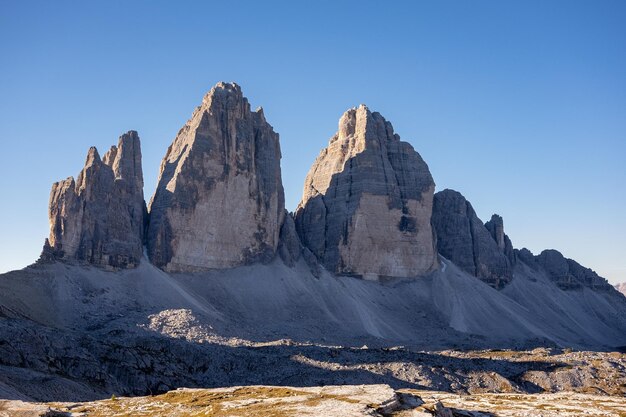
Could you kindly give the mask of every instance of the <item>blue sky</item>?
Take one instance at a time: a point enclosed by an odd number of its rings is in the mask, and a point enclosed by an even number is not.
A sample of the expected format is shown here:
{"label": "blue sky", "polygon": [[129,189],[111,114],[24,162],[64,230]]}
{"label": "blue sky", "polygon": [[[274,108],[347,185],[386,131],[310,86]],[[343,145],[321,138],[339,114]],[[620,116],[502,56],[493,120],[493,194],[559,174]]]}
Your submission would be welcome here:
{"label": "blue sky", "polygon": [[337,128],[337,120],[346,109],[364,103],[387,118],[401,137],[414,145],[428,163],[439,189],[452,188],[464,193],[484,221],[494,212],[504,216],[506,230],[516,247],[527,247],[536,253],[545,248],[556,248],[614,282],[626,280],[626,2],[622,1],[477,1],[337,2],[261,2],[57,1],[53,2],[7,1],[0,2],[0,132],[2,147],[0,184],[3,194],[0,216],[0,272],[22,267],[35,260],[48,233],[47,206],[51,182],[79,173],[89,146],[96,145],[103,153],[125,130],[136,129],[142,137],[146,200],[153,194],[161,158],[177,132],[210,87],[220,80],[238,82],[254,107],[263,105],[267,119],[281,135],[283,179],[288,209],[296,207],[309,166]]}

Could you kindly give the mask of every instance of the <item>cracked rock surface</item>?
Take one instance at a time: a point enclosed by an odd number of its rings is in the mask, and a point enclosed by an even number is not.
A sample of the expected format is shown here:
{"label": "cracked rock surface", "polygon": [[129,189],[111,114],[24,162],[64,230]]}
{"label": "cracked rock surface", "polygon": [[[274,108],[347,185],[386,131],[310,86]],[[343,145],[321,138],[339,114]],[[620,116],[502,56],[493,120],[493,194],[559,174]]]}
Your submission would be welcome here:
{"label": "cracked rock surface", "polygon": [[157,189],[150,203],[150,219],[147,235],[148,254],[152,263],[167,271],[187,272],[230,267],[272,260],[277,251],[280,231],[285,214],[283,186],[281,181],[279,136],[266,120],[262,109],[253,112],[239,85],[232,83],[218,83],[205,97],[171,144],[162,162]]}
{"label": "cracked rock surface", "polygon": [[501,288],[512,280],[513,272],[511,260],[513,256],[510,241],[504,233],[502,218],[495,215],[486,227],[478,217],[471,204],[457,191],[446,189],[435,194],[433,209],[433,224],[437,237],[437,246],[439,253],[456,264],[460,268],[470,274],[475,276],[497,289]]}
{"label": "cracked rock surface", "polygon": [[409,143],[404,142],[394,133],[392,125],[379,114],[362,105],[345,112],[339,122],[338,132],[332,137],[329,144],[319,155],[306,177],[302,199],[296,211],[296,226],[302,242],[321,262],[331,272],[374,279],[381,277],[412,277],[432,271],[438,265],[431,224],[432,200],[435,185],[427,165]]}
{"label": "cracked rock surface", "polygon": [[118,145],[113,147],[101,158],[95,147],[90,148],[86,160],[85,165],[75,181],[73,177],[53,184],[49,204],[50,235],[45,244],[41,259],[45,261],[59,260],[84,262],[104,267],[123,268],[137,266],[143,254],[143,235],[146,209],[143,194],[143,181],[140,142],[137,132],[130,131],[120,137]]}

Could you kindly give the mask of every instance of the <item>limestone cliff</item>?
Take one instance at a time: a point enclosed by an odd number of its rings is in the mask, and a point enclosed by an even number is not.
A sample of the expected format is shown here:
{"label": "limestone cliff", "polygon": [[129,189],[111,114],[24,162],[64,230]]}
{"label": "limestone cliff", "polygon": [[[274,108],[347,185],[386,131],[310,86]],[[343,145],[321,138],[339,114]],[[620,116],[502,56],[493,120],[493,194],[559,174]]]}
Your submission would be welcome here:
{"label": "limestone cliff", "polygon": [[504,225],[503,218],[497,214],[493,214],[490,220],[484,225],[490,233],[492,237],[496,242],[498,247],[505,255],[509,261],[511,265],[515,265],[515,258],[513,246],[509,236],[505,234],[504,229]]}
{"label": "limestone cliff", "polygon": [[136,266],[142,256],[145,210],[140,142],[137,132],[131,131],[120,137],[118,146],[113,146],[101,159],[95,146],[89,149],[85,165],[75,181],[72,177],[53,184],[49,204],[50,236],[46,241],[42,255],[42,260],[74,260],[105,267],[123,268]]}
{"label": "limestone cliff", "polygon": [[339,122],[339,129],[315,161],[306,178],[302,200],[296,211],[296,227],[303,244],[310,249],[327,269],[334,273],[375,279],[381,276],[412,277],[428,272],[437,266],[437,256],[431,225],[432,200],[435,186],[427,165],[409,143],[404,142],[394,133],[392,125],[379,114],[362,105],[344,113]]}
{"label": "limestone cliff", "polygon": [[476,214],[470,202],[465,199],[461,194],[453,190],[446,189],[435,194],[433,210],[433,225],[436,231],[438,252],[467,272],[479,278],[495,288],[501,288],[511,281],[513,275],[511,261],[514,257],[512,246],[505,233],[501,216],[494,215],[486,228]]}
{"label": "limestone cliff", "polygon": [[150,219],[147,235],[148,254],[152,262],[166,271],[200,271],[215,268],[227,268],[255,262],[267,262],[275,257],[284,216],[284,194],[281,180],[279,136],[265,119],[262,109],[252,111],[238,84],[218,83],[205,97],[171,144],[162,162],[157,189],[150,204]]}

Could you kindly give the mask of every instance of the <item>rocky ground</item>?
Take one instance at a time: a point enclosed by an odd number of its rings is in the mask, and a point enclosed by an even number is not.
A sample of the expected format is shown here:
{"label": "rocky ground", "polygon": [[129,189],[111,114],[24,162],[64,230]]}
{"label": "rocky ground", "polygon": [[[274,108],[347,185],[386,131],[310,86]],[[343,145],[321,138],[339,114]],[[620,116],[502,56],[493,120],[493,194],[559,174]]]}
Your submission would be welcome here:
{"label": "rocky ground", "polygon": [[[395,389],[431,390],[462,394],[495,393],[556,393],[565,391],[604,395],[625,395],[626,371],[620,315],[606,316],[612,305],[588,289],[565,293],[539,277],[522,292],[521,277],[509,286],[515,300],[450,266],[430,278],[407,282],[374,283],[358,279],[308,276],[279,264],[196,275],[169,275],[145,263],[135,270],[113,273],[81,267],[55,264],[2,275],[0,282],[0,399],[33,401],[89,401],[118,396],[138,396],[163,393],[179,388],[211,388],[255,385],[312,387],[330,385],[386,384]],[[533,309],[534,318],[516,301],[547,294],[551,288],[558,295],[559,311]],[[556,342],[535,336],[549,331],[564,341],[559,349]],[[585,340],[605,340],[612,345],[581,348]],[[584,325],[587,339],[582,339],[576,327]],[[614,316],[617,321],[613,328],[607,325]]]}
{"label": "rocky ground", "polygon": [[180,389],[156,396],[110,398],[98,401],[73,403],[31,403],[19,401],[0,401],[0,417],[10,416],[29,417],[135,417],[148,416],[152,417],[231,416],[327,416],[344,417],[371,416],[394,417],[517,417],[540,416],[544,417],[581,416],[613,416],[620,417],[626,415],[626,398],[574,393],[538,394],[481,394],[461,395],[437,391],[411,390],[395,390],[387,385],[346,385],[344,386],[303,387],[252,386],[211,389]]}
{"label": "rocky ground", "polygon": [[180,387],[217,387],[247,385],[272,385],[310,387],[332,385],[385,384],[397,389],[444,391],[459,394],[506,393],[557,393],[566,391],[587,394],[615,396],[626,396],[626,354],[617,352],[572,351],[568,349],[540,348],[525,351],[501,350],[462,351],[458,350],[420,351],[405,347],[361,347],[327,346],[297,342],[287,339],[259,343],[238,339],[219,338],[205,334],[201,328],[190,326],[181,334],[181,327],[160,327],[163,333],[144,333],[145,329],[139,329],[137,334],[108,332],[108,336],[97,333],[90,337],[83,336],[59,338],[55,333],[46,333],[39,329],[13,329],[14,340],[5,340],[0,347],[3,351],[0,378],[0,393],[3,398],[40,400],[81,401],[127,395],[141,395],[164,392]]}

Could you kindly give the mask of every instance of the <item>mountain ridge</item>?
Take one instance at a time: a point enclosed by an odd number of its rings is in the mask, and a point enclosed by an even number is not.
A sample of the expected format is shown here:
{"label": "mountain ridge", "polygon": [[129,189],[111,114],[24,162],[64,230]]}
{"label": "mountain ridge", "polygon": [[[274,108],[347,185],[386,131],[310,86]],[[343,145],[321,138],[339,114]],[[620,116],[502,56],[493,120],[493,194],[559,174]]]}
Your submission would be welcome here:
{"label": "mountain ridge", "polygon": [[[447,355],[426,352],[449,350],[567,348],[613,351],[626,347],[626,297],[591,270],[551,249],[534,256],[528,249],[515,249],[498,214],[483,224],[464,195],[454,190],[436,191],[427,163],[411,145],[401,141],[388,120],[365,106],[349,109],[340,119],[338,131],[318,158],[306,179],[302,202],[295,214],[285,210],[281,173],[279,137],[260,110],[252,111],[238,84],[219,83],[207,94],[171,144],[162,162],[159,184],[147,210],[143,195],[139,135],[131,130],[103,158],[91,147],[81,175],[53,185],[49,210],[52,228],[38,263],[0,276],[0,369],[0,390],[37,399],[51,399],[60,392],[67,399],[96,398],[111,392],[134,394],[165,391],[182,386],[218,386],[238,384],[280,384],[384,383],[396,387],[445,387],[449,390],[487,380],[497,392],[501,376],[512,389],[526,392],[536,386],[536,371],[552,385],[559,382],[558,367],[545,369],[535,363],[494,365],[503,375],[495,377],[481,367],[461,361],[450,371]],[[580,390],[591,384],[592,372],[577,366],[570,378]],[[417,351],[431,365],[415,362]],[[53,380],[57,391],[41,383]]]}

